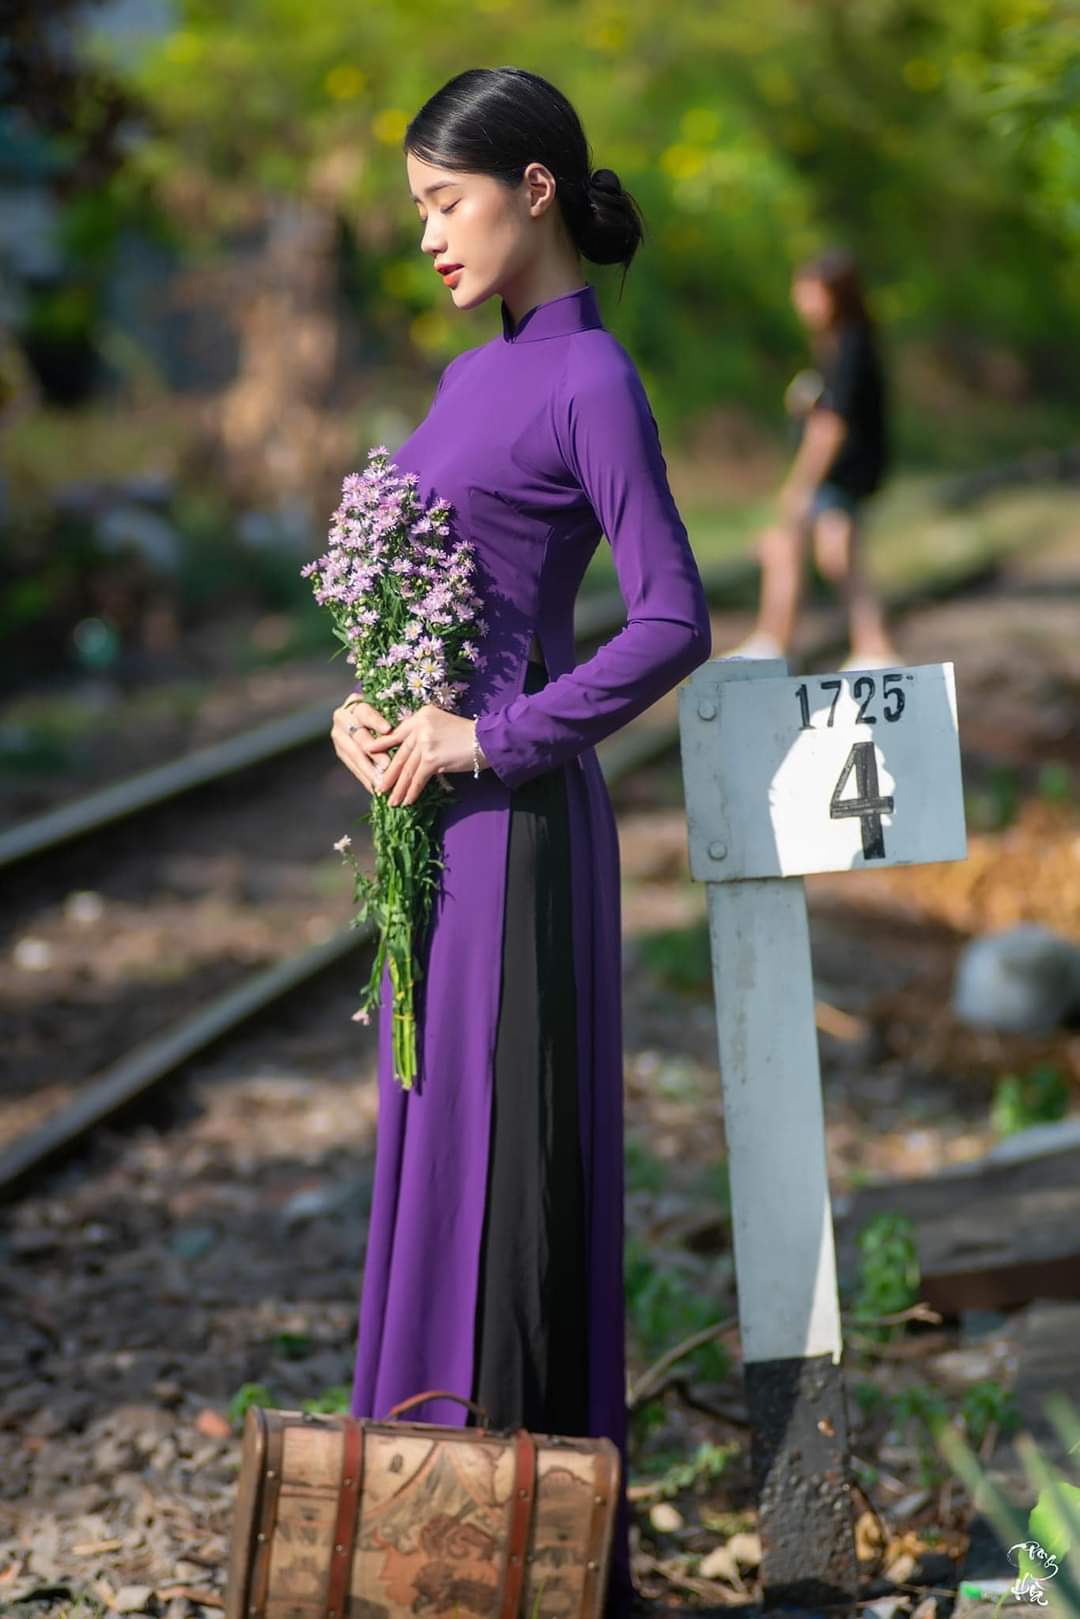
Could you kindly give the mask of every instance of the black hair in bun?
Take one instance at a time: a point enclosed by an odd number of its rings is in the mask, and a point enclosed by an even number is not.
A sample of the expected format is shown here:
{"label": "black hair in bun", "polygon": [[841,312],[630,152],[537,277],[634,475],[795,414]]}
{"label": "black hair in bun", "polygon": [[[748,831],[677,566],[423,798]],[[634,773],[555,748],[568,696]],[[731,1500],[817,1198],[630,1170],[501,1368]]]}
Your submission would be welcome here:
{"label": "black hair in bun", "polygon": [[609,168],[598,168],[590,174],[587,187],[591,217],[576,239],[584,255],[595,262],[604,263],[620,262],[628,266],[643,236],[642,222],[634,200],[624,189],[616,173]]}

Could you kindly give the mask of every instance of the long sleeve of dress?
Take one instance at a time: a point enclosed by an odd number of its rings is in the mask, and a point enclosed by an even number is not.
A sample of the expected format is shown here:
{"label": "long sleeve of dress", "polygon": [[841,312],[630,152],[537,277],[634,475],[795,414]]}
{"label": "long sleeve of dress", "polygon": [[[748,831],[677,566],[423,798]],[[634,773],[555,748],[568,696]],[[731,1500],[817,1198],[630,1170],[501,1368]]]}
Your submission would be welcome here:
{"label": "long sleeve of dress", "polygon": [[711,626],[701,577],[669,485],[657,425],[638,374],[628,356],[624,368],[605,367],[603,373],[570,386],[556,408],[556,435],[564,461],[580,484],[609,543],[628,617],[624,627],[588,659],[534,693],[520,695],[501,708],[481,715],[476,724],[476,738],[493,770],[511,788],[581,753],[644,711],[711,655]]}

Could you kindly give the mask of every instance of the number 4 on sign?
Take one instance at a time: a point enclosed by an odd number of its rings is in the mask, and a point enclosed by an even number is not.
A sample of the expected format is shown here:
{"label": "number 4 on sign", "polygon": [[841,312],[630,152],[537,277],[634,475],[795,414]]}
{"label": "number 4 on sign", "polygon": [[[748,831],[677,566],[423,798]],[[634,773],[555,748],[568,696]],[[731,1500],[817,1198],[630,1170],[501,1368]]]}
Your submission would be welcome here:
{"label": "number 4 on sign", "polygon": [[[874,743],[866,741],[853,743],[830,799],[830,816],[835,819],[855,816],[861,821],[863,854],[866,859],[885,859],[885,850],[882,813],[893,813],[895,802],[893,796],[879,796],[876,754]],[[845,801],[841,796],[853,771],[856,776],[856,796]]]}
{"label": "number 4 on sign", "polygon": [[742,1353],[751,1427],[751,1455],[758,1494],[766,1603],[809,1605],[853,1600],[858,1584],[848,1487],[847,1417],[840,1368],[841,1344],[804,873],[960,859],[966,851],[953,668],[946,664],[788,679],[783,661],[718,659],[702,665],[678,691],[691,875],[706,884]]}

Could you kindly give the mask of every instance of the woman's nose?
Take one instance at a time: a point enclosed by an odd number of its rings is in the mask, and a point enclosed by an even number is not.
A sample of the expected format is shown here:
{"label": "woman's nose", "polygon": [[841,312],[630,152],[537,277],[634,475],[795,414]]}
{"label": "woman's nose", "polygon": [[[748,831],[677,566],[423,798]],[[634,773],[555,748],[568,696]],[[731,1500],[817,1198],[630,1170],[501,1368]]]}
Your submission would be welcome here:
{"label": "woman's nose", "polygon": [[434,257],[437,257],[442,248],[440,234],[437,228],[433,229],[430,219],[424,229],[421,244],[422,250],[430,254]]}

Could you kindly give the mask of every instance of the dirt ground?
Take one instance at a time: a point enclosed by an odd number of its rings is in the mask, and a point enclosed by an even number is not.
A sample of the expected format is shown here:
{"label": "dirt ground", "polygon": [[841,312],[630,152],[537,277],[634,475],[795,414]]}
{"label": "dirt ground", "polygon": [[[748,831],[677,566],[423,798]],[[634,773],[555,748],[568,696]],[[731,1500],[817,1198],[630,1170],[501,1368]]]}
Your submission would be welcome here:
{"label": "dirt ground", "polygon": [[[250,1381],[288,1408],[350,1383],[375,1131],[374,1033],[352,1022],[359,968],[347,962],[196,1062],[7,1207],[0,1225],[0,1614],[131,1612],[194,1619],[220,1612],[240,1449],[229,1401]],[[958,953],[972,934],[1026,918],[1080,936],[1080,639],[1074,634],[1080,543],[1015,566],[997,589],[924,611],[897,628],[908,663],[955,660],[972,821],[966,862],[808,879],[830,1176],[838,1205],[864,1180],[926,1174],[980,1154],[994,1142],[989,1105],[999,1077],[1051,1062],[1075,1089],[1080,1077],[1080,1037],[1067,1031],[1041,1041],[974,1033],[954,1020],[948,1000]],[[319,811],[328,860],[314,876],[310,843],[259,845],[258,818],[240,803],[176,820],[167,837],[103,866],[59,863],[39,896],[21,886],[2,965],[3,994],[24,1044],[7,1050],[0,1140],[9,1140],[161,1019],[147,964],[176,979],[175,1016],[241,967],[303,942],[340,924],[349,909],[343,874],[328,844],[345,829],[344,772],[325,760],[294,785]],[[629,1231],[663,1273],[710,1300],[715,1320],[737,1317],[727,1217],[717,1183],[725,1145],[713,1008],[707,994],[675,991],[649,963],[648,938],[659,930],[701,927],[705,895],[688,877],[678,764],[665,764],[617,794],[623,866]],[[673,1387],[634,1430],[635,1552],[641,1589],[670,1606],[722,1606],[752,1597],[759,1558],[736,1330],[730,1329],[728,1370]],[[881,1473],[856,1503],[865,1577],[947,1584],[964,1544],[964,1492],[923,1488],[916,1446],[860,1409],[853,1412],[853,1450]],[[893,1393],[914,1380],[959,1390],[978,1376],[1012,1377],[1009,1321],[969,1318],[949,1332],[913,1334],[907,1358],[853,1354],[849,1377]],[[665,1458],[731,1444],[730,1454],[681,1487],[665,1487]],[[658,1353],[631,1314],[631,1379],[639,1377]],[[80,1037],[80,1006],[114,1009],[88,1019]],[[144,899],[170,886],[172,910]],[[892,1611],[914,1610],[911,1592]]]}

